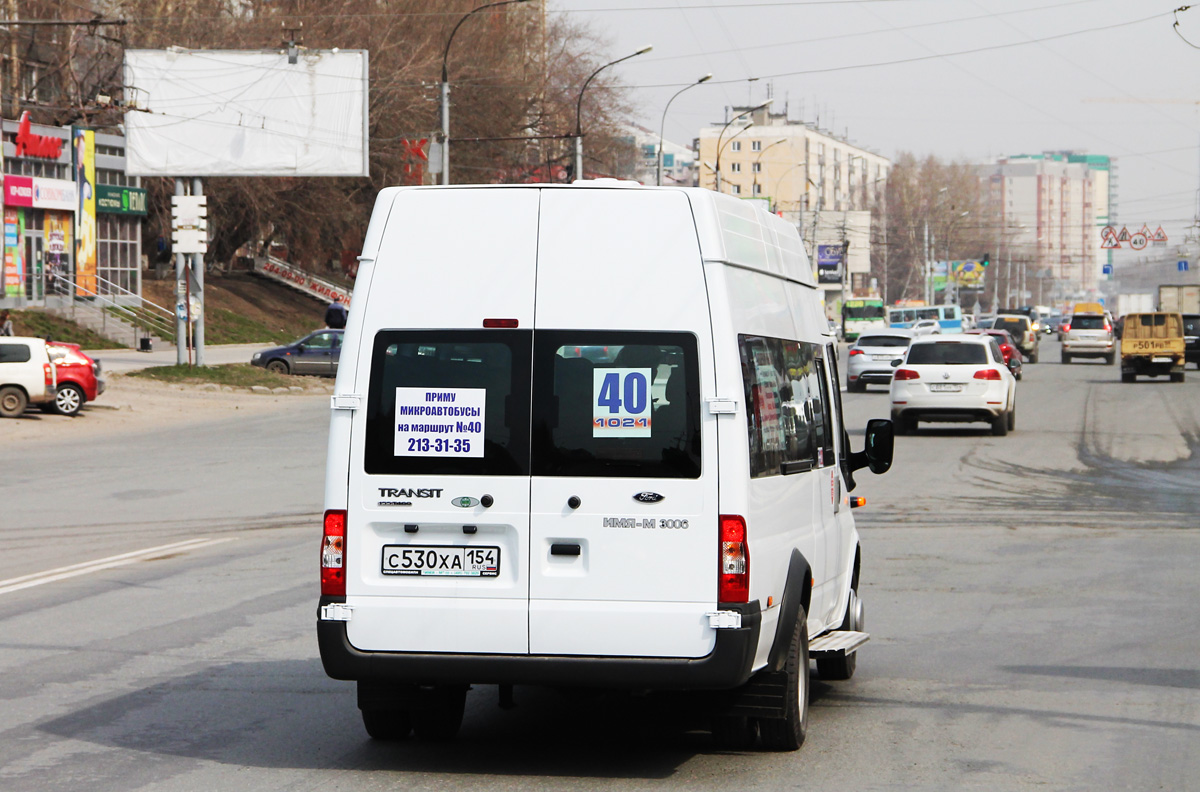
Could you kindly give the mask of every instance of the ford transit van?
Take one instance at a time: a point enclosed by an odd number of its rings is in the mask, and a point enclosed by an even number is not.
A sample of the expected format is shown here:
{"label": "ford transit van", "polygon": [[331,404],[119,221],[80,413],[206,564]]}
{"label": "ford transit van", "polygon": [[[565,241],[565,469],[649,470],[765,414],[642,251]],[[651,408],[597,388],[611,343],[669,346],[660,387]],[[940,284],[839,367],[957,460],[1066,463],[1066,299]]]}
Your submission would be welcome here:
{"label": "ford transit van", "polygon": [[810,657],[824,678],[849,678],[865,635],[858,590],[861,555],[851,510],[854,470],[887,471],[892,455],[892,423],[872,420],[863,451],[852,453],[842,417],[836,356],[810,264],[795,228],[749,204],[711,191],[602,182],[550,185],[389,188],[380,193],[368,228],[332,399],[317,635],[324,668],[335,679],[355,680],[365,729],[374,738],[451,738],[458,730],[469,684],[498,684],[506,696],[515,684],[698,692],[711,706],[716,734],[778,750],[795,750],[805,737]]}

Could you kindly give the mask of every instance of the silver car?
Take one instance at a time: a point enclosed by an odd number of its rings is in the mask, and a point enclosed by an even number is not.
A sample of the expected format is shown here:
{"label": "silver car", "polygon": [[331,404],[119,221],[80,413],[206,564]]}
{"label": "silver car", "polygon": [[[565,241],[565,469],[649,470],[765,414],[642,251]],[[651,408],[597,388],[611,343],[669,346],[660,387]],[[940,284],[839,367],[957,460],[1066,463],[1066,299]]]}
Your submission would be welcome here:
{"label": "silver car", "polygon": [[1064,365],[1079,357],[1102,357],[1108,365],[1113,363],[1117,352],[1112,322],[1108,316],[1103,314],[1077,314],[1070,317],[1069,325],[1064,323],[1061,358]]}
{"label": "silver car", "polygon": [[887,330],[880,330],[863,333],[849,349],[847,367],[848,390],[856,392],[864,392],[868,384],[890,385],[893,370],[892,361],[903,357],[913,338],[913,332],[895,328]]}

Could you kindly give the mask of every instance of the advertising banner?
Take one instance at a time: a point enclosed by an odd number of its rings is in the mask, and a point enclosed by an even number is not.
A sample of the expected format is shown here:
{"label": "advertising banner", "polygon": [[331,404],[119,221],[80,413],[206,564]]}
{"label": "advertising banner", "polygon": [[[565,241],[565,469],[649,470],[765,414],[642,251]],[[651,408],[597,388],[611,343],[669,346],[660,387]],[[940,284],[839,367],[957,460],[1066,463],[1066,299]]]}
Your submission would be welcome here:
{"label": "advertising banner", "polygon": [[944,261],[936,261],[932,263],[931,281],[934,292],[944,292],[947,286],[949,267],[948,262]]}
{"label": "advertising banner", "polygon": [[33,179],[27,176],[7,175],[4,181],[4,206],[9,207],[33,207]]}
{"label": "advertising banner", "polygon": [[40,178],[34,177],[32,181],[32,207],[39,208],[75,211],[77,203],[75,182],[63,180]]}
{"label": "advertising banner", "polygon": [[78,194],[76,244],[76,296],[96,295],[97,283],[97,227],[95,189],[95,152],[94,131],[76,128],[72,132],[76,190]]}
{"label": "advertising banner", "polygon": [[24,235],[24,214],[20,208],[5,207],[4,212],[4,264],[3,283],[5,296],[18,297],[23,294],[23,284],[25,276],[22,239]]}
{"label": "advertising banner", "polygon": [[845,249],[844,244],[818,244],[817,249],[817,259],[818,283],[825,284],[841,284],[843,280],[843,265]]}
{"label": "advertising banner", "polygon": [[44,220],[48,290],[51,294],[67,294],[66,279],[71,276],[70,259],[72,236],[72,213],[47,211]]}
{"label": "advertising banner", "polygon": [[142,188],[113,185],[96,185],[96,204],[97,212],[102,213],[125,215],[147,215],[147,191]]}
{"label": "advertising banner", "polygon": [[953,279],[960,287],[971,288],[980,288],[983,284],[985,269],[980,261],[976,260],[950,261],[950,271]]}

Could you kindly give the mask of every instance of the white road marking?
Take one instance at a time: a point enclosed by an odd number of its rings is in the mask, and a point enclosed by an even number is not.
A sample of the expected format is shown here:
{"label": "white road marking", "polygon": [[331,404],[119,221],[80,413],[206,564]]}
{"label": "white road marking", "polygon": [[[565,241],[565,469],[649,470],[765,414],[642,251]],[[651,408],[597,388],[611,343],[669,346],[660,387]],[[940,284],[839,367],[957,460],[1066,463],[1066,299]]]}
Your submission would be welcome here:
{"label": "white road marking", "polygon": [[188,551],[231,541],[231,538],[204,538],[183,541],[58,568],[0,581],[0,595],[32,587],[130,564],[166,553]]}

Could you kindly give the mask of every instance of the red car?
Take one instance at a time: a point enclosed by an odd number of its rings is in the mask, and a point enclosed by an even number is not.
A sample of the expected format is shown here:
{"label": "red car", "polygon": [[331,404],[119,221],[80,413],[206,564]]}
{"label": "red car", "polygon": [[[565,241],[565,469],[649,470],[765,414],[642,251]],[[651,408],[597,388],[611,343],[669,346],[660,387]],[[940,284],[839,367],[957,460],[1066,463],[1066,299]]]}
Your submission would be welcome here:
{"label": "red car", "polygon": [[1021,371],[1024,361],[1020,351],[1008,330],[1000,329],[977,329],[966,332],[973,334],[984,334],[996,337],[1005,363],[1016,379],[1022,379]]}
{"label": "red car", "polygon": [[105,389],[106,384],[102,374],[101,363],[82,352],[78,344],[52,342],[47,345],[47,350],[56,368],[57,380],[57,392],[54,402],[45,404],[45,409],[55,411],[62,415],[75,416],[86,402],[95,400]]}

